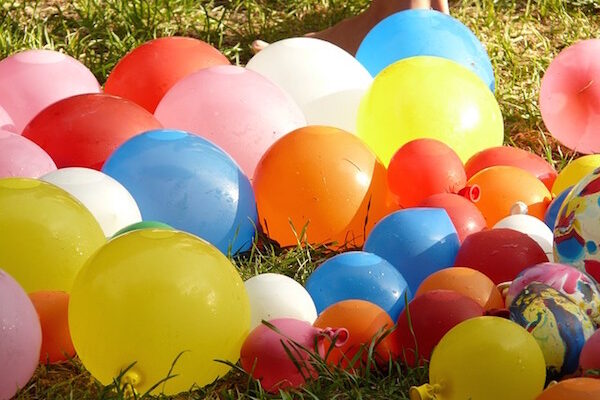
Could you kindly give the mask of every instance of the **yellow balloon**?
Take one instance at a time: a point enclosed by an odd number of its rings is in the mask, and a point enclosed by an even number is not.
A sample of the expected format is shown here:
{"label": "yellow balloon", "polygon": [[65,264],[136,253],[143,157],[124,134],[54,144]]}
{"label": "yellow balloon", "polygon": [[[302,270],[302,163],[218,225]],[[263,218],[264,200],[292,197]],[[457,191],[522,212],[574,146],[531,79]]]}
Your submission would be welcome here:
{"label": "yellow balloon", "polygon": [[85,264],[74,283],[69,306],[69,326],[75,348],[82,362],[89,372],[103,384],[108,384],[135,361],[134,366],[125,373],[122,382],[131,384],[138,393],[144,393],[166,376],[177,356],[182,353],[171,372],[176,376],[154,390],[154,395],[162,392],[168,395],[190,390],[194,384],[203,386],[226,374],[230,368],[217,360],[238,362],[241,347],[250,330],[250,304],[243,282],[234,266],[220,251],[206,241],[184,232],[160,229],[144,229],[126,233],[111,240],[104,246]]}
{"label": "yellow balloon", "polygon": [[467,320],[457,325],[444,336],[432,354],[429,372],[430,383],[419,387],[410,388],[410,400],[505,400],[509,399],[532,400],[544,389],[546,368],[542,352],[535,339],[523,328],[512,321],[497,317],[484,316]]}
{"label": "yellow balloon", "polygon": [[552,194],[557,196],[569,187],[577,184],[582,179],[589,174],[591,174],[596,168],[600,167],[600,154],[589,155],[583,156],[572,161],[559,173],[552,187]]}
{"label": "yellow balloon", "polygon": [[89,256],[104,244],[106,240],[99,224],[90,212],[79,201],[63,190],[49,183],[27,178],[0,178],[0,267],[13,276],[28,293],[43,290],[64,291],[69,292],[76,275]]}
{"label": "yellow balloon", "polygon": [[376,76],[371,87],[361,102],[357,125],[357,134],[364,140],[386,165],[397,150],[407,142],[421,138],[430,138],[439,140],[452,147],[464,162],[476,153],[487,148],[502,145],[504,132],[502,115],[494,95],[478,76],[461,65],[442,58],[422,56],[402,60],[391,65]]}

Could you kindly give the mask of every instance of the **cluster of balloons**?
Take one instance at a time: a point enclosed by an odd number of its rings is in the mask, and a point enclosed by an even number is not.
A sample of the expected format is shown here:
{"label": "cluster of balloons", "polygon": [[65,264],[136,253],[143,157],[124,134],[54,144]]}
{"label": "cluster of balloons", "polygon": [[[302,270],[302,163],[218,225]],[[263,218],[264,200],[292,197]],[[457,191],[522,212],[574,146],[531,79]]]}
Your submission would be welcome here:
{"label": "cluster of balloons", "polygon": [[[504,133],[491,62],[477,37],[458,20],[435,11],[415,10],[393,14],[367,34],[355,58],[332,44],[313,38],[291,38],[272,44],[252,58],[245,68],[234,66],[216,48],[196,39],[176,37],[156,39],[131,50],[113,69],[103,89],[85,66],[71,57],[50,50],[28,50],[0,60],[0,276],[0,399],[11,398],[31,377],[38,363],[60,362],[78,355],[86,369],[104,385],[120,375],[135,391],[174,394],[211,383],[226,374],[236,361],[269,392],[300,386],[319,373],[315,360],[353,372],[373,361],[385,368],[393,359],[412,367],[430,362],[430,383],[410,390],[411,399],[552,399],[597,391],[597,381],[583,378],[562,381],[543,392],[545,383],[600,368],[600,290],[596,280],[600,278],[600,156],[590,155],[576,159],[559,174],[545,159],[524,150],[502,146]],[[540,98],[542,116],[554,136],[577,151],[594,153],[600,146],[594,127],[600,123],[600,48],[597,39],[566,48],[547,70]],[[323,244],[340,253],[320,264],[303,285],[288,277],[268,272],[244,281],[229,257],[250,250],[259,231],[282,247]],[[174,377],[155,387],[170,372]]]}

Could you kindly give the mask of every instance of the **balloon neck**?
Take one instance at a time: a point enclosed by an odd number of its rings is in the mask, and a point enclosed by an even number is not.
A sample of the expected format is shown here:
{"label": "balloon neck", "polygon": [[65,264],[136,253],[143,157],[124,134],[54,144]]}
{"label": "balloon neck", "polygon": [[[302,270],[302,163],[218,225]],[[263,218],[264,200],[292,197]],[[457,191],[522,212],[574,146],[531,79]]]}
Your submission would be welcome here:
{"label": "balloon neck", "polygon": [[528,207],[524,202],[518,201],[511,207],[510,211],[510,215],[524,215],[528,213]]}
{"label": "balloon neck", "polygon": [[334,346],[338,348],[344,346],[348,341],[350,336],[348,330],[344,328],[328,328],[330,327],[324,329],[320,329],[318,334],[323,337],[328,337],[334,345]]}
{"label": "balloon neck", "polygon": [[124,392],[127,398],[132,398],[136,397],[137,393],[136,387],[140,384],[141,380],[141,375],[137,371],[130,369],[122,376],[121,380]]}
{"label": "balloon neck", "polygon": [[510,287],[512,283],[512,281],[506,281],[508,282],[503,282],[497,285],[497,288],[500,293],[504,303],[506,304],[506,300],[509,290]]}
{"label": "balloon neck", "polygon": [[480,200],[481,194],[481,190],[479,186],[477,185],[473,185],[471,186],[467,186],[462,189],[458,192],[458,194],[464,197],[468,200],[474,203],[478,202]]}
{"label": "balloon neck", "polygon": [[410,388],[409,394],[410,400],[436,400],[441,388],[439,384],[433,384],[435,385],[428,384],[424,384],[424,385],[417,387],[414,386]]}

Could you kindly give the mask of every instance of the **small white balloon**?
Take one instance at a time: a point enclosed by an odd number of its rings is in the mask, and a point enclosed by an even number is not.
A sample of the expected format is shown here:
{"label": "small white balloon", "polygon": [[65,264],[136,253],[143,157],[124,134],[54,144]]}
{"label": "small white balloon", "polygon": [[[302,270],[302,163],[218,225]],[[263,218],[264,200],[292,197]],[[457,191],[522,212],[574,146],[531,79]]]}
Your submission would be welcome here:
{"label": "small white balloon", "polygon": [[61,188],[79,200],[96,218],[103,230],[105,236],[110,237],[122,228],[141,221],[141,213],[135,200],[125,187],[111,177],[97,170],[76,167],[62,168],[44,175],[40,179]]}
{"label": "small white balloon", "polygon": [[293,318],[306,321],[313,324],[317,317],[317,313],[315,304],[308,292],[303,286],[291,278],[280,274],[266,273],[252,277],[245,282],[245,286],[250,300],[251,314],[251,330],[260,325],[264,319],[266,321],[279,318]]}
{"label": "small white balloon", "polygon": [[537,218],[526,214],[514,214],[504,218],[494,225],[492,229],[503,228],[510,229],[518,231],[527,235],[537,242],[546,254],[550,262],[553,262],[553,233],[546,224]]}
{"label": "small white balloon", "polygon": [[339,128],[351,133],[356,134],[357,115],[361,101],[366,92],[366,89],[360,88],[335,93],[315,100],[305,105],[303,109],[308,125],[321,125]]}

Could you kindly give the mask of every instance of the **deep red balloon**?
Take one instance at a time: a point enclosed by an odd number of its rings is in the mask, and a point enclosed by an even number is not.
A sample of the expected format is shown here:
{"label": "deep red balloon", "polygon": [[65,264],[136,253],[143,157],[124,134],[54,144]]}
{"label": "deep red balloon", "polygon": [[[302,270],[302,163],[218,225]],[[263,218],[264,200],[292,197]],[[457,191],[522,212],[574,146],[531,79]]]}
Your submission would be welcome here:
{"label": "deep red balloon", "polygon": [[444,143],[433,139],[418,139],[409,142],[402,146],[393,156],[388,167],[388,182],[390,189],[396,198],[398,205],[404,208],[415,207],[424,199],[431,195],[439,193],[456,193],[466,185],[466,177],[464,167],[462,162],[454,150]]}
{"label": "deep red balloon", "polygon": [[494,166],[514,166],[525,170],[534,175],[543,182],[550,191],[557,176],[556,170],[547,162],[539,156],[525,150],[514,147],[502,146],[487,149],[477,153],[470,158],[465,165],[465,169],[468,180],[478,172],[486,168]]}
{"label": "deep red balloon", "polygon": [[230,64],[227,58],[214,47],[202,41],[193,38],[181,37],[166,37],[153,40],[143,44],[133,50],[120,60],[107,79],[105,86],[105,93],[112,94],[131,100],[153,113],[159,102],[168,90],[181,79],[190,74],[201,69],[217,65],[226,65]]}
{"label": "deep red balloon", "polygon": [[511,229],[493,229],[475,233],[466,238],[460,248],[455,262],[456,266],[467,267],[478,270],[486,275],[496,284],[511,281],[522,271],[531,266],[541,263],[548,262],[548,258],[537,242],[525,234]]}
{"label": "deep red balloon", "polygon": [[447,332],[462,321],[484,315],[485,311],[476,301],[460,293],[450,290],[434,290],[425,293],[413,299],[405,310],[403,310],[398,319],[396,335],[401,353],[401,360],[406,362],[410,366],[415,366],[418,360],[419,364],[430,359],[433,349]]}
{"label": "deep red balloon", "polygon": [[597,330],[586,342],[580,354],[579,362],[581,371],[585,376],[596,377],[600,377],[600,376],[596,374],[592,374],[586,375],[586,372],[594,370],[593,371],[600,372],[600,330]]}
{"label": "deep red balloon", "polygon": [[36,143],[46,151],[55,162],[58,168],[71,167],[84,167],[100,170],[105,161],[117,147],[132,137],[146,131],[162,128],[161,124],[147,111],[133,102],[114,96],[103,94],[84,94],[59,101],[51,105],[38,114],[25,128],[23,135]]}
{"label": "deep red balloon", "polygon": [[440,208],[445,209],[449,216],[457,231],[460,242],[462,243],[466,237],[473,233],[481,231],[487,227],[485,219],[477,207],[473,203],[462,196],[450,193],[440,193],[428,197],[419,204],[419,207]]}

